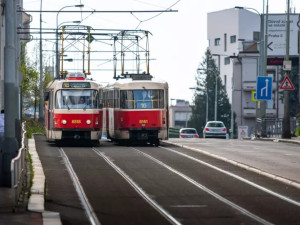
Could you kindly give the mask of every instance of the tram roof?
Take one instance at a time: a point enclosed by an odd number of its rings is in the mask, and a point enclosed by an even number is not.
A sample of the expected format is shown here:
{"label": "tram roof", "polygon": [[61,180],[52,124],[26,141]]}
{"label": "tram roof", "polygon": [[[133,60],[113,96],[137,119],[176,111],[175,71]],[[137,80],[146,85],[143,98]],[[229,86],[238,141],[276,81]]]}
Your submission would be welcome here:
{"label": "tram roof", "polygon": [[134,80],[131,78],[123,78],[125,79],[120,79],[111,84],[110,84],[105,87],[109,88],[113,88],[138,89],[145,89],[143,88],[150,89],[156,89],[160,88],[167,89],[168,87],[168,83],[162,79],[152,78],[152,80]]}
{"label": "tram roof", "polygon": [[48,84],[47,89],[55,89],[62,88],[62,84],[65,83],[87,83],[85,82],[91,83],[91,88],[96,88],[98,89],[104,86],[98,83],[94,80],[84,79],[86,80],[74,80],[60,79],[56,79],[54,80]]}

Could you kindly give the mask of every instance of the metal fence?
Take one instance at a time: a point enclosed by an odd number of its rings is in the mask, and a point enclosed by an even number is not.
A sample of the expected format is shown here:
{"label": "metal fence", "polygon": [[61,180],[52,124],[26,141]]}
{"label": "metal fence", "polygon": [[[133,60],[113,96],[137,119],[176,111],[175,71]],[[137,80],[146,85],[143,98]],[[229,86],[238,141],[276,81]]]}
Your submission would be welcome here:
{"label": "metal fence", "polygon": [[[262,132],[263,123],[265,123],[266,135],[268,137],[281,137],[282,132],[282,128],[283,118],[278,118],[280,119],[274,118],[262,118],[264,119],[257,118],[256,123],[256,134],[257,136],[261,136]],[[292,136],[295,133],[297,125],[297,118],[295,117],[291,117],[290,120],[290,128]]]}
{"label": "metal fence", "polygon": [[26,134],[26,122],[22,123],[22,128],[20,133],[21,135],[21,146],[18,151],[18,155],[14,158],[12,159],[11,164],[11,185],[13,197],[14,205],[16,205],[18,201],[23,186],[25,174],[26,172],[26,165],[25,161],[26,155],[26,146],[28,146],[28,142]]}

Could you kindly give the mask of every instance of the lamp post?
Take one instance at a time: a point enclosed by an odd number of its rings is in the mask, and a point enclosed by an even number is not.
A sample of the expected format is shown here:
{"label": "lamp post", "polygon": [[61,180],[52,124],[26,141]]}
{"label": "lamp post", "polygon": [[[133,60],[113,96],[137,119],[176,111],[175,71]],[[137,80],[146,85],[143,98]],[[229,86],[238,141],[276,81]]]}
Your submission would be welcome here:
{"label": "lamp post", "polygon": [[[247,9],[252,10],[257,13],[260,17],[260,43],[259,58],[260,56],[259,65],[259,72],[260,76],[267,76],[266,71],[267,52],[268,30],[267,26],[268,24],[268,0],[267,0],[267,4],[266,17],[264,20],[264,13],[265,1],[263,1],[263,14],[260,14],[257,10],[253,8],[243,7],[236,6],[235,8],[238,9]],[[261,134],[262,137],[266,137],[266,123],[265,119],[266,115],[266,101],[260,101],[260,116],[262,125]],[[257,112],[257,118],[258,116],[258,110]],[[257,104],[257,109],[258,107],[258,102]]]}
{"label": "lamp post", "polygon": [[[208,121],[208,89],[206,84],[206,124]],[[208,70],[198,68],[197,71],[199,74],[199,71],[204,70],[206,71],[206,77],[208,73]],[[196,89],[194,88],[189,88],[192,89]]]}
{"label": "lamp post", "polygon": [[58,16],[61,11],[66,8],[71,7],[84,7],[84,5],[82,4],[78,4],[80,5],[75,5],[65,6],[60,9],[57,13],[56,18],[56,77],[60,76],[59,75],[59,66],[58,61],[59,59],[58,54],[59,56],[58,51]]}
{"label": "lamp post", "polygon": [[39,84],[40,92],[39,112],[39,122],[43,123],[44,121],[44,100],[43,79],[43,66],[42,49],[42,0],[40,2],[40,80]]}

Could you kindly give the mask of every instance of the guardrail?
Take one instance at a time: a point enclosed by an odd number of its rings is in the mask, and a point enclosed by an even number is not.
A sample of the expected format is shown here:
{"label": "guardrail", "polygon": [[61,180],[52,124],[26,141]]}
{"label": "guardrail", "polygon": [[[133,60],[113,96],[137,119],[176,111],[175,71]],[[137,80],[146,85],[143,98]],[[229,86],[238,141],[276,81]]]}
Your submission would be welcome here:
{"label": "guardrail", "polygon": [[[267,137],[280,137],[282,133],[282,127],[283,119],[281,118],[266,118],[260,119],[262,118],[257,118],[256,123],[256,128],[257,130],[256,134],[260,136],[262,132],[262,123],[266,123],[265,124],[266,133]],[[290,120],[290,126],[291,134],[294,134],[296,130],[296,125],[297,121],[296,117],[291,117]]]}
{"label": "guardrail", "polygon": [[179,138],[179,128],[169,127],[169,133],[168,137],[171,138]]}
{"label": "guardrail", "polygon": [[21,142],[21,146],[16,157],[12,159],[11,164],[11,185],[13,197],[14,205],[16,205],[18,201],[19,196],[22,190],[22,187],[26,170],[25,157],[26,159],[26,146],[28,146],[28,141],[26,135],[26,122],[22,123],[22,127],[21,134],[22,132],[21,138],[22,136]]}

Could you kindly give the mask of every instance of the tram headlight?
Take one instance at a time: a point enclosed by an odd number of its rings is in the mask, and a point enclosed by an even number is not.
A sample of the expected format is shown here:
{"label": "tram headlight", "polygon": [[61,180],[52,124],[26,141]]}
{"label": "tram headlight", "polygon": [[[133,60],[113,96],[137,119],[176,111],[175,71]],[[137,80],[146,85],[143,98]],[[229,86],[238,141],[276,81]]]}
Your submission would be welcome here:
{"label": "tram headlight", "polygon": [[62,124],[65,124],[63,125],[67,124],[67,120],[62,120]]}
{"label": "tram headlight", "polygon": [[91,120],[88,120],[87,119],[86,124],[90,125],[91,124]]}

